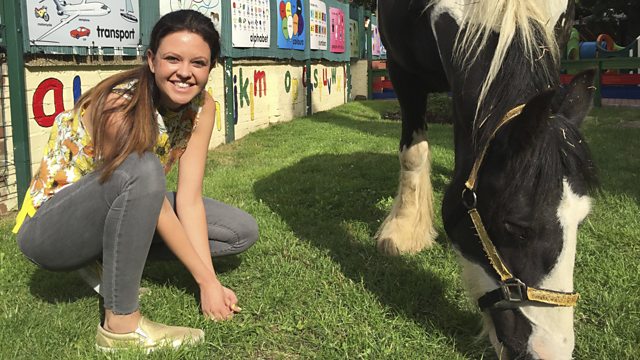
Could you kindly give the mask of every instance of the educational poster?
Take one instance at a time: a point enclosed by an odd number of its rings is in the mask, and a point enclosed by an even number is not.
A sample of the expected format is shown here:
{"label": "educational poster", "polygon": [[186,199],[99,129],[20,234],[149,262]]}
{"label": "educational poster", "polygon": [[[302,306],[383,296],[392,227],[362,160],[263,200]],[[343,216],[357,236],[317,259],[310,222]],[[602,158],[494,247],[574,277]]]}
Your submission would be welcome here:
{"label": "educational poster", "polygon": [[359,31],[358,23],[356,20],[350,19],[349,22],[349,28],[350,52],[350,57],[355,58],[359,58],[360,56]]}
{"label": "educational poster", "polygon": [[232,47],[257,48],[270,48],[270,7],[269,0],[231,0],[232,32]]}
{"label": "educational poster", "polygon": [[380,36],[379,31],[377,26],[373,24],[371,24],[372,42],[372,55],[376,56],[380,56],[381,54],[381,49],[382,45]]}
{"label": "educational poster", "polygon": [[200,12],[208,17],[210,17],[217,31],[221,33],[221,0],[159,0],[159,8],[161,16],[173,11],[185,9],[192,9]]}
{"label": "educational poster", "polygon": [[330,39],[330,51],[336,53],[343,53],[345,50],[345,32],[344,13],[341,9],[330,7],[330,20],[331,24]]}
{"label": "educational poster", "polygon": [[30,45],[53,46],[78,46],[101,47],[137,47],[140,40],[140,30],[139,21],[140,17],[138,0],[78,0],[74,1],[54,0],[26,0],[29,35]]}
{"label": "educational poster", "polygon": [[327,17],[326,4],[320,0],[310,0],[310,49],[315,50],[327,50]]}
{"label": "educational poster", "polygon": [[305,30],[305,20],[306,14],[303,8],[303,0],[279,0],[278,5],[277,30],[278,37],[277,44],[279,48],[288,49],[304,50],[306,42],[304,28]]}

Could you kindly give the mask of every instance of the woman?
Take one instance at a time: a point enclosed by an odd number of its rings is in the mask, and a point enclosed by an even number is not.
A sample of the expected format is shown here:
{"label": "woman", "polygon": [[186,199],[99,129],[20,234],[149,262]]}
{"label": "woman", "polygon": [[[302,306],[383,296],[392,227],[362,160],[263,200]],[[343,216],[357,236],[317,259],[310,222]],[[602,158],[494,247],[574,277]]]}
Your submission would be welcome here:
{"label": "woman", "polygon": [[[251,216],[240,210],[200,196],[209,141],[213,127],[215,107],[213,99],[204,89],[220,50],[219,35],[208,18],[196,11],[182,10],[165,15],[154,25],[144,66],[109,77],[83,95],[72,110],[58,115],[39,170],[32,182],[20,212],[16,227],[18,244],[24,254],[41,267],[52,270],[73,270],[101,259],[104,268],[100,289],[104,302],[104,322],[97,327],[97,348],[108,351],[123,347],[140,346],[149,351],[161,346],[174,346],[201,341],[204,335],[202,330],[164,325],[145,319],[139,312],[138,294],[142,272],[154,237],[165,244],[186,267],[199,286],[202,312],[206,317],[217,320],[229,319],[238,308],[235,292],[222,286],[216,277],[211,256],[239,253],[250,246],[257,240],[257,224]],[[177,192],[166,194],[165,175],[179,158]]]}

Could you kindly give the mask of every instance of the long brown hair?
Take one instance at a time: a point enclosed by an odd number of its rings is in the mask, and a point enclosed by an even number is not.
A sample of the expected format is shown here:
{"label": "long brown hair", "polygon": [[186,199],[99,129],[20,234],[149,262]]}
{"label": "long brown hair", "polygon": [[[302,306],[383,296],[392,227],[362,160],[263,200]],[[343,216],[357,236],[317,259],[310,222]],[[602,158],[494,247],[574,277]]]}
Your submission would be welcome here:
{"label": "long brown hair", "polygon": [[[83,109],[89,109],[88,114],[91,124],[91,135],[94,147],[94,156],[97,166],[97,170],[101,171],[100,181],[106,181],[117,167],[133,152],[142,153],[153,149],[158,137],[158,127],[156,112],[160,94],[153,75],[146,60],[142,66],[109,77],[81,96],[74,107],[75,113],[81,113]],[[219,35],[210,19],[195,10],[181,10],[169,13],[160,18],[153,28],[148,49],[155,55],[163,38],[170,34],[181,31],[187,31],[200,35],[209,45],[211,52],[211,68],[216,64],[220,50]],[[108,120],[117,112],[123,113],[123,119],[116,131],[116,143],[112,144],[111,151],[106,151],[105,136],[108,127],[113,126]],[[119,101],[114,104],[106,102],[116,86],[135,81],[133,86],[121,94],[126,101]]]}

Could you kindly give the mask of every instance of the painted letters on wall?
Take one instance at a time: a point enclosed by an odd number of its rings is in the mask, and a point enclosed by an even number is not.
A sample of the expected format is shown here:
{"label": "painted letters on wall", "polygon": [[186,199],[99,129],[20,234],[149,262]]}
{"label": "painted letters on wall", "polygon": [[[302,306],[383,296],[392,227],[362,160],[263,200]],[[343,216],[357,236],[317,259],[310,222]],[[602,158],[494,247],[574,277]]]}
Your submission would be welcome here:
{"label": "painted letters on wall", "polygon": [[[47,128],[52,126],[56,116],[66,110],[64,103],[65,88],[63,82],[56,78],[50,77],[40,82],[33,93],[32,102],[32,112],[33,118],[37,124],[41,127]],[[82,81],[80,76],[76,75],[72,81],[72,87],[73,103],[77,102],[82,93]],[[220,108],[220,104],[216,99],[216,116],[215,120],[218,131],[222,131]],[[52,99],[53,111],[46,111],[51,106],[46,106],[45,99],[48,98]],[[266,83],[260,83],[261,89],[266,95]],[[207,91],[212,95],[213,89],[208,86]]]}
{"label": "painted letters on wall", "polygon": [[[60,113],[64,111],[63,86],[62,82],[60,80],[53,78],[48,78],[39,84],[33,95],[32,106],[33,116],[36,122],[42,127],[52,127],[55,117]],[[50,114],[45,114],[44,103],[44,97],[50,92],[52,92],[55,111]]]}

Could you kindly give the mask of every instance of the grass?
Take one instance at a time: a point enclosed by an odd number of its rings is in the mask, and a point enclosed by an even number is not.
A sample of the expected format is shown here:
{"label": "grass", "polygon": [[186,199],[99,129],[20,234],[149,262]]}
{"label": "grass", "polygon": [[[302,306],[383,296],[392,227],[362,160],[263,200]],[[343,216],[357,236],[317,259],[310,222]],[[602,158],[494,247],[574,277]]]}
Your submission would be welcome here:
{"label": "grass", "polygon": [[[267,128],[211,152],[204,187],[206,194],[244,209],[256,217],[260,227],[260,241],[242,256],[215,260],[222,282],[236,291],[244,310],[231,321],[219,323],[205,321],[199,311],[193,280],[178,262],[150,262],[145,269],[143,285],[152,289],[141,301],[142,312],[154,321],[205,328],[207,343],[175,352],[161,351],[149,357],[159,359],[442,359],[495,359],[487,339],[476,340],[480,329],[480,313],[466,298],[459,277],[459,269],[437,213],[439,237],[434,247],[417,255],[389,258],[376,252],[372,237],[389,208],[397,186],[399,122],[382,120],[382,113],[399,110],[395,101],[354,102],[330,111]],[[637,278],[640,273],[640,240],[639,129],[625,126],[629,120],[638,119],[639,110],[597,109],[587,118],[584,128],[601,175],[602,189],[595,197],[593,212],[580,230],[576,268],[576,287],[584,296],[576,309],[576,359],[640,359],[640,289]],[[11,218],[0,223],[0,359],[89,359],[106,358],[93,349],[96,326],[98,322],[98,297],[73,273],[53,273],[36,268],[21,255],[10,232]],[[429,137],[433,153],[433,182],[438,205],[451,175],[453,159],[452,128],[448,125],[430,125]],[[131,352],[112,357],[119,359],[142,358],[142,354]]]}

